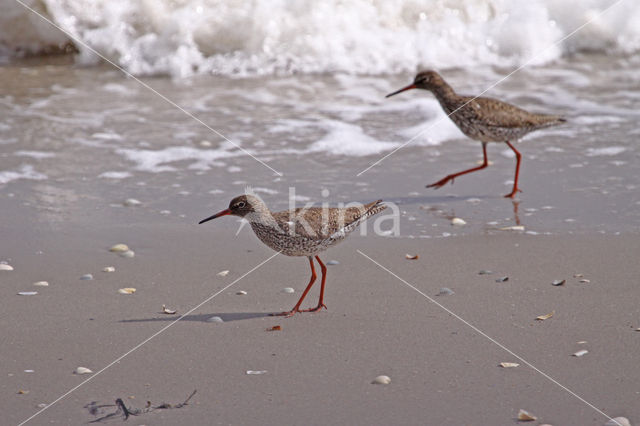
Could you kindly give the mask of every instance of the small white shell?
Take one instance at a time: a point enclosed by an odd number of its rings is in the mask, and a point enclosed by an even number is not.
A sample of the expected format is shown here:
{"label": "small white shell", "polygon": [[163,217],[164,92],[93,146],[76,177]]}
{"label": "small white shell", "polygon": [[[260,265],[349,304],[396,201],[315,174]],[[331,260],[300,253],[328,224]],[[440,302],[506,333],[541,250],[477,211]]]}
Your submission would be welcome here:
{"label": "small white shell", "polygon": [[85,274],[80,277],[80,280],[93,280],[93,275],[89,273],[90,274]]}
{"label": "small white shell", "polygon": [[325,263],[328,265],[336,265],[340,264],[340,262],[336,260],[330,260]]}
{"label": "small white shell", "polygon": [[126,199],[123,203],[123,205],[129,207],[133,207],[141,205],[142,203],[138,200],[134,198],[128,198],[130,199]]}
{"label": "small white shell", "polygon": [[39,281],[32,284],[35,286],[44,287],[50,286],[48,285],[50,284],[46,281]]}
{"label": "small white shell", "polygon": [[23,292],[19,292],[16,294],[23,296],[31,296],[36,295],[39,293],[35,291],[21,291]]}
{"label": "small white shell", "polygon": [[119,255],[122,257],[128,258],[132,258],[135,256],[135,252],[132,250],[126,250],[128,251],[121,252]]}
{"label": "small white shell", "polygon": [[247,370],[246,373],[248,375],[259,375],[267,373],[267,370]]}
{"label": "small white shell", "polygon": [[451,295],[455,294],[455,292],[449,288],[445,287],[443,289],[442,287],[437,295],[440,296],[444,296]]}
{"label": "small white shell", "polygon": [[109,249],[109,251],[114,252],[125,252],[129,250],[129,248],[126,244],[118,243],[120,244],[116,244]]}
{"label": "small white shell", "polygon": [[466,225],[466,221],[460,218],[454,217],[451,221],[451,225],[456,226],[462,226]]}
{"label": "small white shell", "polygon": [[525,227],[521,225],[515,225],[513,226],[502,227],[498,229],[500,230],[507,231],[524,231],[525,229]]}
{"label": "small white shell", "polygon": [[627,418],[623,417],[615,417],[617,418],[613,418],[603,425],[606,426],[631,426],[630,422]]}
{"label": "small white shell", "polygon": [[586,355],[588,352],[588,350],[583,350],[585,349],[578,351],[573,354],[572,355],[572,356],[579,357]]}
{"label": "small white shell", "polygon": [[379,375],[381,376],[377,376],[372,382],[372,384],[379,384],[386,385],[391,383],[391,380],[389,376],[383,375]]}
{"label": "small white shell", "polygon": [[224,322],[222,318],[218,316],[213,316],[206,319],[206,322],[213,323],[222,323]]}
{"label": "small white shell", "polygon": [[122,288],[118,290],[118,293],[128,295],[133,294],[137,291],[136,290],[135,288]]}
{"label": "small white shell", "polygon": [[12,271],[14,269],[11,265],[3,263],[0,263],[0,271],[4,270],[5,271]]}
{"label": "small white shell", "polygon": [[218,276],[223,277],[229,274],[230,271],[228,270],[223,270],[216,274]]}
{"label": "small white shell", "polygon": [[581,279],[578,281],[581,283],[590,283],[590,280],[588,279],[583,279],[585,278]]}
{"label": "small white shell", "polygon": [[238,291],[237,290],[236,295],[247,295],[248,293],[246,291],[242,290]]}
{"label": "small white shell", "polygon": [[107,266],[102,269],[103,272],[113,272],[115,271],[115,267],[111,266]]}
{"label": "small white shell", "polygon": [[501,362],[499,365],[500,367],[505,368],[514,368],[519,366],[520,364],[512,362]]}
{"label": "small white shell", "polygon": [[93,371],[85,367],[77,367],[74,372],[74,374],[81,375],[85,374],[89,374],[93,373]]}
{"label": "small white shell", "polygon": [[295,289],[294,289],[290,287],[287,287],[282,290],[284,293],[291,294],[295,292]]}

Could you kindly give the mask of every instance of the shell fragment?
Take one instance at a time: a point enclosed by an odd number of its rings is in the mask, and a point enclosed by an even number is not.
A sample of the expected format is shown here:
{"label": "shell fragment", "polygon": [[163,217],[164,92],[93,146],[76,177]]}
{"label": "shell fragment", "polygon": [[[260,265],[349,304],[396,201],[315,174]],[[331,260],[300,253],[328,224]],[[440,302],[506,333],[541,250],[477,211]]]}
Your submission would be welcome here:
{"label": "shell fragment", "polygon": [[551,284],[554,286],[561,286],[565,284],[566,282],[566,280],[564,279],[560,280],[554,280]]}
{"label": "shell fragment", "polygon": [[120,243],[113,246],[109,249],[109,251],[118,253],[121,252],[125,252],[129,250],[129,247],[125,244]]}
{"label": "shell fragment", "polygon": [[21,291],[23,292],[19,292],[16,294],[23,296],[31,296],[36,295],[39,293],[35,291]]}
{"label": "shell fragment", "polygon": [[223,277],[229,274],[230,271],[228,270],[223,270],[216,274],[218,276]]}
{"label": "shell fragment", "polygon": [[49,283],[46,281],[38,281],[33,284],[34,286],[45,287],[49,286]]}
{"label": "shell fragment", "polygon": [[419,255],[415,254],[417,255],[406,254],[405,257],[408,260],[415,260],[419,259]]}
{"label": "shell fragment", "polygon": [[505,368],[514,368],[519,366],[520,364],[512,362],[501,362],[499,365],[500,367]]}
{"label": "shell fragment", "polygon": [[128,295],[134,294],[136,292],[136,288],[122,288],[118,290],[118,293]]}
{"label": "shell fragment", "polygon": [[389,376],[383,375],[379,375],[381,376],[377,376],[372,382],[372,384],[379,384],[386,385],[391,383],[391,380]]}
{"label": "shell fragment", "polygon": [[579,357],[581,357],[587,354],[588,352],[588,350],[583,350],[585,349],[578,351],[572,354],[572,356]]}
{"label": "shell fragment", "polygon": [[451,219],[451,225],[456,226],[462,226],[466,225],[466,221],[460,218],[454,217],[455,218]]}
{"label": "shell fragment", "polygon": [[555,311],[553,311],[550,313],[545,315],[541,315],[535,318],[536,320],[543,321],[552,317],[555,313]]}
{"label": "shell fragment", "polygon": [[93,371],[85,367],[77,367],[74,372],[74,374],[81,375],[85,374],[89,374],[93,373]]}
{"label": "shell fragment", "polygon": [[517,417],[519,421],[534,421],[538,418],[537,417],[533,415],[522,409],[520,409]]}
{"label": "shell fragment", "polygon": [[162,311],[165,315],[166,314],[172,315],[177,313],[177,310],[174,310],[168,309],[163,303],[162,307]]}
{"label": "shell fragment", "polygon": [[0,271],[12,271],[14,269],[11,265],[4,263],[0,263]]}

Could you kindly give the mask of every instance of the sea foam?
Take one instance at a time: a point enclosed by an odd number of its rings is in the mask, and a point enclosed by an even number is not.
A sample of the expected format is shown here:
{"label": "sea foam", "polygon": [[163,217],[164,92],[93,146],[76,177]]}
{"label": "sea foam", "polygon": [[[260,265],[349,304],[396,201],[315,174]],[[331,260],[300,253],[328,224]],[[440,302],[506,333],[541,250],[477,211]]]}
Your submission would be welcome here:
{"label": "sea foam", "polygon": [[[142,75],[167,74],[178,78],[199,73],[214,73],[228,75],[255,75],[275,73],[292,73],[341,72],[364,74],[412,72],[421,67],[441,68],[482,65],[514,66],[526,63],[544,64],[576,51],[595,51],[630,55],[640,50],[640,1],[622,1],[603,13],[606,8],[614,4],[614,0],[463,0],[435,1],[353,0],[302,1],[188,0],[175,1],[163,0],[24,0],[73,36],[74,41],[16,2],[3,2],[0,6],[0,56],[45,52],[71,43],[79,50],[78,62],[94,63],[99,60],[83,43],[88,45],[133,74]],[[588,21],[588,25],[568,38],[562,39]]]}

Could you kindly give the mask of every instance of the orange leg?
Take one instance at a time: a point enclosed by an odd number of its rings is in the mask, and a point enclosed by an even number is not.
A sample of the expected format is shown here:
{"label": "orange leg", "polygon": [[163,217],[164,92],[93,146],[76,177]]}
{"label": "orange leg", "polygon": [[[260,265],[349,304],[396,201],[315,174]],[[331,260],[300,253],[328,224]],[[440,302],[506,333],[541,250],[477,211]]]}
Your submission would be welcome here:
{"label": "orange leg", "polygon": [[521,160],[521,155],[519,151],[508,141],[506,141],[506,143],[514,152],[516,156],[517,161],[516,166],[515,176],[513,188],[511,193],[510,193],[504,196],[507,198],[514,198],[517,192],[522,192],[518,187],[519,171]]}
{"label": "orange leg", "polygon": [[326,267],[320,259],[319,256],[314,256],[320,265],[322,273],[321,287],[318,305],[314,308],[302,310],[302,312],[317,312],[323,308],[327,309],[326,305],[323,302],[324,293],[326,277],[327,269]]}
{"label": "orange leg", "polygon": [[428,188],[434,188],[436,189],[441,187],[451,180],[452,185],[455,178],[462,175],[466,174],[486,168],[488,166],[488,162],[486,148],[487,143],[482,141],[483,154],[484,160],[482,165],[466,170],[453,174],[449,175],[435,183],[425,186]]}
{"label": "orange leg", "polygon": [[[299,308],[304,299],[314,283],[317,277],[314,267],[313,261],[313,257],[310,256],[308,257],[311,269],[311,276],[310,281],[308,285],[301,296],[299,300],[292,310],[280,313],[274,315],[289,317],[300,311]],[[324,277],[324,269],[323,271],[323,279]],[[324,285],[324,278],[323,283]]]}

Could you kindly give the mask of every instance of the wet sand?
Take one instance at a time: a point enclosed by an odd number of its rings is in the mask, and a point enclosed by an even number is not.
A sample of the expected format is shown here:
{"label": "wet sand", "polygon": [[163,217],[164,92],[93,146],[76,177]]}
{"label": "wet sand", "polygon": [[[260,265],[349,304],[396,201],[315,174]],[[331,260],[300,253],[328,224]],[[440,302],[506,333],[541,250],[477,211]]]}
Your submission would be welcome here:
{"label": "wet sand", "polygon": [[[470,165],[481,156],[480,144],[456,138],[431,146],[428,141],[406,147],[361,176],[355,176],[383,154],[339,153],[342,145],[364,150],[384,141],[403,142],[439,109],[433,99],[409,98],[397,104],[383,103],[382,96],[405,82],[402,76],[367,78],[362,88],[352,87],[356,77],[310,76],[234,80],[211,76],[176,82],[158,77],[145,80],[284,174],[280,177],[121,75],[104,67],[80,68],[63,61],[0,67],[5,117],[0,128],[0,212],[0,260],[12,264],[14,271],[0,271],[0,295],[4,320],[0,409],[5,423],[19,424],[87,379],[92,379],[31,420],[30,424],[80,424],[96,419],[84,407],[93,401],[109,405],[121,397],[129,407],[182,402],[196,388],[189,406],[145,414],[127,421],[137,424],[514,424],[520,408],[553,425],[602,425],[607,418],[357,252],[366,254],[608,415],[638,420],[640,325],[637,291],[640,210],[638,204],[637,90],[629,80],[608,72],[614,65],[582,57],[571,63],[522,72],[497,89],[495,96],[535,111],[558,112],[570,118],[567,128],[541,133],[518,146],[524,155],[519,203],[505,200],[515,161],[505,156],[501,144],[489,145],[490,169],[435,192],[423,186]],[[322,257],[341,262],[329,267],[325,312],[276,319],[268,314],[292,308],[308,281],[307,260],[277,256],[181,320],[160,312],[163,304],[184,314],[273,255],[245,228],[236,236],[238,222],[226,217],[198,227],[197,221],[222,208],[249,183],[274,210],[287,209],[290,187],[296,190],[297,204],[385,199],[399,206],[400,237],[375,236],[368,222],[368,236],[354,235]],[[485,70],[451,72],[452,83],[475,94],[504,72]],[[127,260],[107,251],[112,244],[127,243],[137,255]],[[379,374],[391,377],[390,385],[370,384]],[[79,365],[94,370],[93,376],[72,374]],[[468,225],[452,228],[450,218],[461,217]],[[518,368],[500,369],[499,362],[521,362]],[[122,207],[127,198],[139,199],[140,207]],[[524,232],[500,231],[514,224],[524,226]],[[138,289],[134,295],[117,294],[124,286]],[[434,297],[445,286],[456,294]],[[37,296],[17,296],[20,291],[39,291]],[[33,287],[32,282],[48,280],[49,287]],[[317,290],[309,295],[308,306],[316,304]],[[636,72],[632,64],[623,64],[623,73]],[[535,317],[553,312],[555,316],[542,322]],[[223,318],[222,324],[205,321],[214,315]],[[570,356],[583,348],[590,352],[582,357]],[[564,286],[553,287],[551,281],[566,279]],[[405,260],[406,253],[420,255],[418,260]],[[284,287],[296,288],[294,295],[281,292]],[[89,272],[95,280],[78,279]],[[572,276],[581,273],[589,284]],[[267,372],[248,376],[247,370]]]}
{"label": "wet sand", "polygon": [[[513,424],[520,408],[553,425],[602,425],[606,418],[360,254],[358,249],[612,417],[640,418],[637,402],[640,378],[636,355],[640,349],[640,314],[636,298],[640,243],[637,235],[605,236],[550,236],[503,233],[450,238],[410,239],[353,236],[323,256],[341,262],[328,268],[327,311],[284,318],[267,316],[292,307],[309,279],[306,260],[277,256],[116,363],[33,419],[29,424],[80,424],[96,419],[83,407],[93,401],[108,405],[121,397],[129,407],[143,408],[147,402],[179,404],[196,388],[190,404],[180,409],[160,410],[128,420],[137,424]],[[38,411],[37,404],[50,403],[89,377],[72,374],[79,365],[97,372],[178,319],[160,312],[163,303],[183,314],[274,254],[245,229],[236,237],[236,222],[222,219],[198,227],[192,217],[179,224],[142,223],[139,215],[129,224],[81,223],[56,230],[37,225],[19,239],[3,224],[2,233],[11,237],[12,245],[3,244],[3,254],[15,270],[1,272],[4,327],[0,410],[7,425],[19,423]],[[132,260],[107,252],[110,244],[125,242],[137,253]],[[389,375],[391,385],[370,384],[377,375]],[[135,295],[117,294],[121,287],[137,287]],[[435,296],[443,286],[454,290],[453,296]],[[503,369],[498,362],[520,362],[517,368]],[[31,282],[49,280],[50,287],[34,288]],[[38,296],[16,296],[19,291],[38,290]],[[536,316],[556,312],[547,321],[535,321]],[[570,355],[583,348],[590,352],[581,358]],[[308,306],[316,304],[317,290],[309,295]],[[92,281],[78,280],[85,272],[95,275]],[[246,370],[267,370],[263,375],[247,375]],[[225,323],[205,322],[212,316],[220,316]],[[591,283],[581,283],[572,275],[580,273]],[[555,287],[550,282],[566,278],[566,285]],[[117,271],[105,274],[101,269],[112,264]],[[405,260],[405,253],[420,255],[418,260]],[[282,293],[283,287],[295,287],[295,294]],[[222,270],[231,270],[225,278],[215,275]],[[492,275],[478,275],[480,270],[492,270]],[[278,324],[281,331],[265,331]],[[25,219],[13,217],[13,224]]]}

